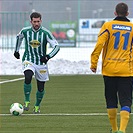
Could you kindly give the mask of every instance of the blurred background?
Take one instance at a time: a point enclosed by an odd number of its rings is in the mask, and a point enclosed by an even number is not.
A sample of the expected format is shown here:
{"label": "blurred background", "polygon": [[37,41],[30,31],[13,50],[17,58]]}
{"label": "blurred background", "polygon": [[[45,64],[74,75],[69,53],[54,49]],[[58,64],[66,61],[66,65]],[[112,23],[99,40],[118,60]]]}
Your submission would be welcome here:
{"label": "blurred background", "polygon": [[[71,46],[84,47],[82,46],[88,47],[93,45],[92,42],[96,42],[97,36],[99,29],[105,21],[107,21],[114,18],[114,12],[116,4],[118,4],[122,0],[69,0],[0,0],[0,39],[0,48],[13,48],[14,46],[14,39],[16,35],[23,27],[28,26],[30,25],[29,16],[31,12],[37,11],[41,13],[42,15],[43,24],[42,25],[52,31],[53,34],[62,46]],[[130,13],[129,18],[133,18],[133,5],[132,0],[126,0],[122,1],[128,3]],[[87,44],[83,43],[81,42],[87,42]]]}
{"label": "blurred background", "polygon": [[[122,0],[124,1],[118,0],[0,0],[0,49],[3,53],[3,51],[14,51],[15,46],[16,42],[16,36],[23,27],[30,25],[30,21],[29,16],[32,12],[36,11],[41,13],[42,15],[43,26],[50,30],[59,43],[61,47],[59,54],[54,59],[58,59],[62,58],[66,60],[73,61],[89,61],[90,55],[94,47],[97,40],[97,36],[100,29],[104,22],[112,20],[115,16],[114,17],[115,6],[120,2],[126,2],[129,7],[129,14],[128,18],[133,22],[133,0]],[[22,43],[21,50],[24,50],[24,46]],[[50,45],[47,46],[50,48]],[[4,62],[0,62],[2,64]],[[89,73],[91,72],[86,72]]]}

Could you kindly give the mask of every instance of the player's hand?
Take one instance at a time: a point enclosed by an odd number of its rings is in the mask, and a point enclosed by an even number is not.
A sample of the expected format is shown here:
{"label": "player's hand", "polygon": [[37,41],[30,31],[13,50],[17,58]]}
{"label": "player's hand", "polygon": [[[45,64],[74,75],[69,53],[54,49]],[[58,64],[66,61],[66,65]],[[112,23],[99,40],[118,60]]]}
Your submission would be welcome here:
{"label": "player's hand", "polygon": [[20,59],[20,55],[18,51],[17,53],[15,50],[14,54],[15,58]]}
{"label": "player's hand", "polygon": [[96,73],[96,68],[90,68],[93,73]]}
{"label": "player's hand", "polygon": [[47,56],[43,56],[40,58],[40,62],[43,63],[47,64],[48,60],[50,59],[49,55],[45,55]]}

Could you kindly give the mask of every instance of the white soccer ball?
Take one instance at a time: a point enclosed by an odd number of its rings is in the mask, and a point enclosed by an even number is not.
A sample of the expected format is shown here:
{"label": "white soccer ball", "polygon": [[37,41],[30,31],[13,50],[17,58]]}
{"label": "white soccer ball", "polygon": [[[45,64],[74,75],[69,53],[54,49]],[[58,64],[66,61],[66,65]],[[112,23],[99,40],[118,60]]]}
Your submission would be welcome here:
{"label": "white soccer ball", "polygon": [[24,110],[22,105],[19,103],[13,103],[10,107],[10,113],[15,116],[21,115],[22,114]]}

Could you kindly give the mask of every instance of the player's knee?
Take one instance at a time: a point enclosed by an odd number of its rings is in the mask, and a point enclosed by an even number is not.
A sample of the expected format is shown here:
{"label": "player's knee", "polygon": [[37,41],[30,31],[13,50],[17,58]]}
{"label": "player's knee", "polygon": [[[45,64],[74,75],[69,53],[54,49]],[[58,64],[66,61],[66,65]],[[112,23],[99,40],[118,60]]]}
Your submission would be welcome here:
{"label": "player's knee", "polygon": [[38,88],[39,93],[40,92],[43,92],[44,90],[44,88]]}
{"label": "player's knee", "polygon": [[43,92],[44,90],[44,83],[40,82],[39,82],[38,86],[38,90],[39,92]]}
{"label": "player's knee", "polygon": [[32,79],[33,73],[31,70],[27,70],[24,72],[25,78],[25,82],[26,84],[30,84]]}
{"label": "player's knee", "polygon": [[44,90],[44,86],[45,82],[44,82],[37,80],[37,84],[38,90],[39,92],[43,92]]}

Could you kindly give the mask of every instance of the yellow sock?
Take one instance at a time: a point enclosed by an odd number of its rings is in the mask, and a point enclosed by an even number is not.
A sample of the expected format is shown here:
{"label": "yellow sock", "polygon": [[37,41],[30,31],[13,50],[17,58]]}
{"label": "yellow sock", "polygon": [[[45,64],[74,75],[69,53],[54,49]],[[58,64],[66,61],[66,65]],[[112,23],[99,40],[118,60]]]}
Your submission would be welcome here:
{"label": "yellow sock", "polygon": [[112,127],[112,131],[115,131],[113,132],[118,131],[117,120],[117,108],[112,108],[114,109],[107,109],[108,115],[109,120]]}
{"label": "yellow sock", "polygon": [[120,113],[120,129],[119,130],[123,132],[125,132],[129,119],[129,117],[130,113],[127,111],[122,110]]}

